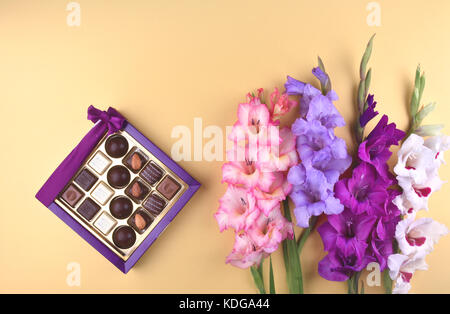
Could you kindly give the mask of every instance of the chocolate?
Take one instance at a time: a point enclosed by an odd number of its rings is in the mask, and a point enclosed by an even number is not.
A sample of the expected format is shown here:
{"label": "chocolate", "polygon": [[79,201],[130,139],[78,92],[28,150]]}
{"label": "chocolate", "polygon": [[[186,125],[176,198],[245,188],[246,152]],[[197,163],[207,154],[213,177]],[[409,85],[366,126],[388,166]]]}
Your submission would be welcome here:
{"label": "chocolate", "polygon": [[107,168],[111,165],[112,161],[105,154],[100,151],[99,150],[89,162],[88,165],[96,172],[100,175],[104,173]]}
{"label": "chocolate", "polygon": [[106,183],[102,182],[100,182],[94,189],[91,193],[91,195],[96,201],[102,205],[105,205],[114,194],[114,192]]}
{"label": "chocolate", "polygon": [[118,158],[122,157],[127,153],[128,149],[128,141],[123,136],[119,135],[114,135],[107,139],[107,140],[105,144],[105,149],[109,156],[113,157],[114,158]]}
{"label": "chocolate", "polygon": [[98,178],[88,170],[87,169],[83,169],[76,178],[75,181],[80,187],[86,191],[89,191],[96,182],[97,182]]}
{"label": "chocolate", "polygon": [[153,185],[159,181],[162,177],[163,175],[163,171],[157,166],[153,163],[151,162],[141,171],[140,176],[151,185]]}
{"label": "chocolate", "polygon": [[77,212],[85,218],[86,220],[91,221],[92,219],[97,213],[100,209],[100,206],[94,202],[91,198],[88,197],[83,201],[77,209]]}
{"label": "chocolate", "polygon": [[128,218],[131,214],[133,210],[133,205],[130,199],[126,197],[122,196],[118,196],[112,200],[109,207],[111,212],[112,216],[118,219],[124,219]]}
{"label": "chocolate", "polygon": [[118,165],[113,167],[108,171],[107,176],[107,180],[110,185],[115,188],[119,189],[123,188],[129,184],[131,176],[130,177],[130,173],[124,166]]}
{"label": "chocolate", "polygon": [[75,185],[71,184],[63,193],[61,196],[63,200],[65,200],[70,206],[75,207],[75,206],[78,202],[84,195],[84,193],[79,190]]}
{"label": "chocolate", "polygon": [[140,234],[142,234],[152,223],[154,219],[154,218],[143,210],[137,210],[135,214],[129,219],[128,223]]}
{"label": "chocolate", "polygon": [[94,224],[95,227],[100,230],[103,234],[107,235],[117,223],[117,221],[108,214],[106,212],[102,212],[100,216],[97,219]]}
{"label": "chocolate", "polygon": [[170,176],[166,176],[157,187],[157,191],[161,193],[166,199],[171,200],[179,190],[182,186],[171,177]]}
{"label": "chocolate", "polygon": [[144,208],[148,210],[148,211],[156,216],[163,210],[166,205],[166,203],[161,197],[156,194],[153,193],[153,194],[149,196],[145,202],[143,204]]}
{"label": "chocolate", "polygon": [[113,241],[116,246],[122,249],[127,249],[133,246],[136,240],[136,234],[132,228],[128,226],[120,226],[114,231],[113,236]]}
{"label": "chocolate", "polygon": [[128,187],[125,191],[125,194],[129,196],[134,201],[139,204],[149,194],[150,190],[143,182],[143,181],[139,179],[135,179]]}

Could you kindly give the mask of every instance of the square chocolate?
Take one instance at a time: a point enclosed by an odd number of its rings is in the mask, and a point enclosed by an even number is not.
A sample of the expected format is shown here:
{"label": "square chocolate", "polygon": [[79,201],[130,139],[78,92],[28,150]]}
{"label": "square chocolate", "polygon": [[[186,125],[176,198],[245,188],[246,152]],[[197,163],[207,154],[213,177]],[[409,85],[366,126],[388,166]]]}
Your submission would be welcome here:
{"label": "square chocolate", "polygon": [[105,205],[114,194],[114,190],[110,188],[107,184],[102,181],[94,188],[95,189],[91,192],[91,196],[98,202],[102,205]]}
{"label": "square chocolate", "polygon": [[181,187],[182,186],[171,177],[167,175],[160,183],[157,187],[157,191],[161,193],[166,199],[171,200],[180,189]]}
{"label": "square chocolate", "polygon": [[147,198],[143,204],[143,207],[149,211],[151,213],[156,216],[159,215],[166,205],[166,203],[161,197],[154,193]]}
{"label": "square chocolate", "polygon": [[71,207],[75,207],[78,202],[84,195],[84,193],[78,189],[75,185],[71,184],[63,193],[61,196],[63,200],[65,200]]}
{"label": "square chocolate", "polygon": [[141,209],[138,209],[133,215],[133,216],[129,218],[128,223],[130,225],[140,234],[141,234],[147,230],[154,220],[154,217],[150,215],[145,211]]}
{"label": "square chocolate", "polygon": [[164,173],[163,170],[154,163],[150,162],[147,166],[144,167],[140,174],[141,177],[147,182],[151,185],[153,185],[160,181]]}
{"label": "square chocolate", "polygon": [[141,179],[137,178],[132,181],[132,183],[125,189],[125,194],[131,198],[134,202],[138,204],[140,203],[146,198],[150,191],[150,189]]}
{"label": "square chocolate", "polygon": [[94,226],[104,234],[107,235],[113,228],[117,223],[117,221],[107,213],[103,211],[94,223]]}
{"label": "square chocolate", "polygon": [[89,161],[88,165],[96,172],[100,175],[102,175],[105,171],[111,164],[112,162],[105,154],[100,151],[97,151],[93,158]]}
{"label": "square chocolate", "polygon": [[86,220],[91,221],[92,219],[97,213],[100,209],[100,206],[94,202],[91,198],[87,197],[81,204],[77,209],[77,212],[85,218]]}
{"label": "square chocolate", "polygon": [[146,154],[143,153],[143,152],[136,148],[134,148],[124,159],[123,163],[134,173],[138,173],[145,165],[148,161],[149,159]]}
{"label": "square chocolate", "polygon": [[83,190],[88,191],[92,188],[93,185],[97,182],[98,178],[88,170],[85,167],[79,174],[76,178],[75,181]]}

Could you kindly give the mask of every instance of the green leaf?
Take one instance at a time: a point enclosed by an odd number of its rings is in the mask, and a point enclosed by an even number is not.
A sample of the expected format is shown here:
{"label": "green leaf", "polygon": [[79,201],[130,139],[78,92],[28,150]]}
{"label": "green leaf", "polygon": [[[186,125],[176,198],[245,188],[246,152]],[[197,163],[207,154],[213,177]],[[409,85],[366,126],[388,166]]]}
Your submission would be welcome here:
{"label": "green leaf", "polygon": [[392,294],[392,287],[393,283],[391,277],[390,279],[389,270],[387,267],[383,272],[383,282],[386,294]]}
{"label": "green leaf", "polygon": [[[372,70],[370,67],[369,69],[366,76],[365,83],[365,98],[367,97],[371,81],[371,76]],[[365,99],[364,100],[365,102]]]}
{"label": "green leaf", "polygon": [[359,114],[362,115],[364,111],[364,107],[365,101],[364,97],[365,89],[365,82],[366,81],[362,80],[359,85],[358,94],[358,102]]}
{"label": "green leaf", "polygon": [[425,74],[424,72],[420,78],[419,95],[418,102],[419,107],[420,105],[420,104],[422,97],[425,86],[426,79],[425,78]]}
{"label": "green leaf", "polygon": [[361,290],[360,294],[365,294],[364,281],[361,281]]}
{"label": "green leaf", "polygon": [[272,261],[271,255],[270,257],[270,271],[269,276],[270,290],[270,294],[276,294],[274,278],[273,272]]}
{"label": "green leaf", "polygon": [[[298,253],[297,246],[294,233],[293,239],[286,238],[283,242],[284,257],[286,270],[289,289],[291,294],[303,294],[303,286],[302,273],[300,259]],[[288,199],[283,201],[284,208],[284,212],[286,219],[290,222],[292,221],[290,213]]]}
{"label": "green leaf", "polygon": [[318,219],[318,216],[314,216],[310,219],[309,226],[309,227],[305,229],[304,230],[300,236],[297,242],[298,244],[298,252],[299,256],[300,256],[302,249],[308,237],[315,227],[316,224]]}
{"label": "green leaf", "polygon": [[324,64],[321,58],[320,57],[319,55],[318,58],[318,63],[319,67],[324,73],[326,72]]}
{"label": "green leaf", "polygon": [[257,269],[261,277],[262,279],[263,277],[263,266],[264,258],[262,258],[260,263]]}
{"label": "green leaf", "polygon": [[366,75],[366,70],[367,64],[370,58],[372,51],[373,44],[373,40],[375,36],[375,33],[370,39],[367,45],[363,56],[361,61],[360,68],[360,79],[363,80],[365,79]]}
{"label": "green leaf", "polygon": [[426,125],[416,128],[413,132],[416,134],[423,137],[430,136],[434,136],[439,134],[440,132],[444,127],[444,125]]}
{"label": "green leaf", "polygon": [[419,105],[419,101],[421,82],[421,73],[420,64],[416,69],[415,81],[414,86],[410,107],[411,109],[411,116],[414,118],[418,110]]}
{"label": "green leaf", "polygon": [[250,268],[253,278],[254,282],[260,293],[261,294],[266,294],[266,293],[262,276],[257,267],[253,266]]}
{"label": "green leaf", "polygon": [[323,95],[327,95],[328,92],[331,91],[332,87],[331,86],[331,81],[329,76],[326,72],[324,64],[319,55],[318,58],[318,64],[319,68],[323,71],[327,78],[325,83],[323,85],[321,80],[321,90]]}
{"label": "green leaf", "polygon": [[291,273],[289,265],[289,259],[287,242],[285,239],[282,243],[283,254],[284,264],[285,264],[286,276],[288,287],[290,292],[293,291],[294,288],[292,286]]}
{"label": "green leaf", "polygon": [[415,119],[417,125],[420,125],[424,118],[435,109],[436,105],[436,103],[430,103],[424,107],[416,114]]}

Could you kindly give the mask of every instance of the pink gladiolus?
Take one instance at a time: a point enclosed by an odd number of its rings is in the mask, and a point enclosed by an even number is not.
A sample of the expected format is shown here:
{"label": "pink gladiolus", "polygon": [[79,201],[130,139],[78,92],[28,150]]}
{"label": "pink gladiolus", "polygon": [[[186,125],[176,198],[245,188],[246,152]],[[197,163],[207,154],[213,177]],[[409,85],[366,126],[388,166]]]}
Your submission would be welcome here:
{"label": "pink gladiolus", "polygon": [[298,162],[298,157],[295,147],[295,138],[290,129],[286,127],[279,130],[279,118],[290,110],[297,102],[288,99],[287,95],[280,95],[277,89],[271,95],[271,109],[261,101],[263,90],[259,89],[257,96],[247,94],[247,103],[240,104],[238,108],[238,120],[234,125],[229,137],[234,145],[232,149],[226,152],[228,161],[222,167],[223,182],[229,184],[226,193],[220,200],[219,208],[215,215],[220,231],[231,228],[235,230],[235,243],[232,251],[226,259],[226,263],[242,268],[258,265],[262,259],[277,250],[281,242],[288,237],[293,238],[293,225],[282,216],[280,204],[290,192],[293,187],[287,181],[287,170]]}

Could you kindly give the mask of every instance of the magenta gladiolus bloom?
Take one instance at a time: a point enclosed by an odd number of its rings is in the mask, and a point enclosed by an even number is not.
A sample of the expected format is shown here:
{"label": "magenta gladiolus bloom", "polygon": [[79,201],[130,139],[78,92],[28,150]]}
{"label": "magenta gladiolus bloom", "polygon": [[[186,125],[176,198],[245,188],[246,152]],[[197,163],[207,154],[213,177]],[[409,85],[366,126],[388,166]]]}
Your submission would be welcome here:
{"label": "magenta gladiolus bloom", "polygon": [[[369,262],[375,261],[379,263],[381,271],[386,268],[389,256],[395,251],[393,247],[395,232],[395,227],[400,219],[400,211],[392,201],[401,193],[390,187],[397,182],[388,169],[387,161],[391,155],[390,146],[395,145],[403,138],[404,133],[396,128],[394,123],[388,124],[388,118],[385,114],[373,130],[361,144],[358,151],[359,163],[353,170],[351,177],[342,179],[336,183],[334,191],[336,196],[346,208],[341,214],[328,217],[328,221],[318,228],[328,255],[319,264],[319,274],[328,280],[339,281],[347,280],[355,273],[366,267]],[[374,110],[376,104],[371,95],[368,101],[369,106],[361,118],[361,127],[378,114]]]}
{"label": "magenta gladiolus bloom", "polygon": [[391,145],[398,145],[399,141],[405,136],[404,132],[396,128],[395,123],[388,124],[388,117],[384,114],[378,124],[367,137],[365,141],[360,144],[358,151],[358,157],[363,161],[373,165],[384,180],[392,180],[394,176],[389,173],[387,162],[392,154],[389,149]]}
{"label": "magenta gladiolus bloom", "polygon": [[384,182],[371,165],[367,163],[362,163],[354,169],[351,178],[346,178],[338,181],[335,187],[335,193],[343,205],[351,209],[356,214],[360,214],[364,212],[373,213],[376,208],[383,204],[388,195]]}

